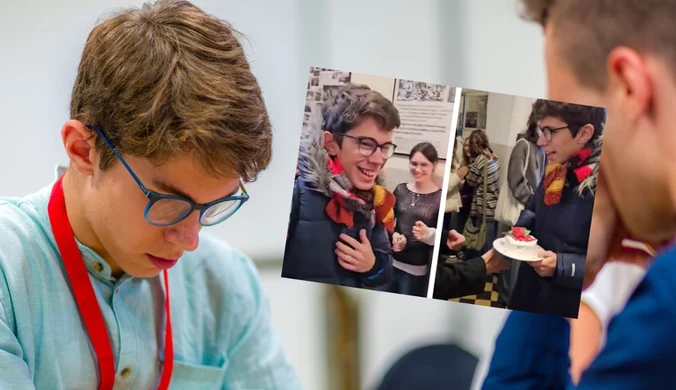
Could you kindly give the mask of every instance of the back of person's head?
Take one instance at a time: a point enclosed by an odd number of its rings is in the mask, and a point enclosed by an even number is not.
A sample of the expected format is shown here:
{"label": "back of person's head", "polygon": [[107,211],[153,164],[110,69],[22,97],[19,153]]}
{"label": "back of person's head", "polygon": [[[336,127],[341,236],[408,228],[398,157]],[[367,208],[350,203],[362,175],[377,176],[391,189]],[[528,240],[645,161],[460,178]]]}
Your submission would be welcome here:
{"label": "back of person's head", "polygon": [[486,133],[483,129],[479,129],[472,131],[469,136],[467,142],[469,147],[470,157],[474,158],[482,154],[486,150],[493,151],[490,147],[489,141],[488,137]]}
{"label": "back of person's head", "polygon": [[676,30],[673,26],[676,16],[676,0],[521,0],[524,7],[523,16],[544,26],[551,23],[556,25],[557,36],[566,38],[558,41],[562,54],[570,63],[576,78],[582,84],[597,90],[603,90],[608,82],[607,59],[610,53],[617,47],[625,46],[646,54],[662,58],[676,76]]}
{"label": "back of person's head", "polygon": [[349,84],[339,90],[334,98],[324,110],[323,115],[323,130],[330,132],[336,135],[341,135],[360,125],[364,119],[373,118],[379,125],[382,131],[386,131],[390,132],[399,127],[401,123],[398,111],[394,106],[391,101],[378,92],[371,90],[367,85]]}
{"label": "back of person's head", "polygon": [[566,123],[573,137],[576,136],[580,129],[587,124],[593,125],[594,129],[594,133],[590,140],[594,140],[602,136],[605,120],[605,109],[600,107],[595,107],[583,105],[559,102],[542,99],[538,99],[534,104],[533,109],[536,121],[548,117],[555,117]]}
{"label": "back of person's head", "polygon": [[[272,141],[271,126],[260,88],[251,70],[235,30],[229,25],[186,1],[160,0],[153,4],[147,3],[140,8],[130,8],[117,12],[99,23],[91,32],[85,45],[73,89],[70,107],[70,118],[100,128],[121,154],[147,158],[159,165],[176,154],[193,155],[210,175],[217,177],[240,178],[251,182],[270,162]],[[116,158],[100,137],[96,137],[96,147],[100,154],[100,168],[105,171]]]}

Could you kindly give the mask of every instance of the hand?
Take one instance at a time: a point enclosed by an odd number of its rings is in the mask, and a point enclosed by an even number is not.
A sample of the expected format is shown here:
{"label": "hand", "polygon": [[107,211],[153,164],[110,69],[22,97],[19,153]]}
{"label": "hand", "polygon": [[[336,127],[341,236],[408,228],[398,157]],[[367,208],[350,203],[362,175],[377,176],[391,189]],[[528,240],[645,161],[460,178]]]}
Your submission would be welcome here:
{"label": "hand", "polygon": [[407,243],[406,237],[403,235],[396,232],[394,232],[392,238],[392,248],[394,252],[399,252],[403,251]]}
{"label": "hand", "polygon": [[414,225],[412,229],[412,233],[415,239],[419,241],[423,241],[423,239],[427,236],[428,232],[428,228],[423,222],[419,221],[417,221]]}
{"label": "hand", "polygon": [[361,273],[369,272],[373,267],[375,263],[375,256],[364,229],[361,229],[360,234],[361,242],[345,234],[341,234],[339,238],[345,242],[337,241],[335,252],[339,263],[342,267],[350,271]]}
{"label": "hand", "polygon": [[501,272],[510,268],[510,262],[498,253],[493,249],[492,249],[481,256],[486,265],[486,270],[487,274],[492,274]]}
{"label": "hand", "polygon": [[533,267],[536,273],[542,277],[550,277],[554,275],[557,265],[557,257],[556,253],[549,251],[538,253],[538,257],[542,258],[542,260],[535,262],[529,262],[528,264]]}
{"label": "hand", "polygon": [[448,232],[447,241],[447,245],[451,250],[455,250],[456,251],[462,248],[463,245],[465,244],[466,240],[465,236],[464,236],[453,229]]}
{"label": "hand", "polygon": [[470,169],[466,166],[462,166],[456,170],[456,174],[462,179],[468,174],[469,170]]}

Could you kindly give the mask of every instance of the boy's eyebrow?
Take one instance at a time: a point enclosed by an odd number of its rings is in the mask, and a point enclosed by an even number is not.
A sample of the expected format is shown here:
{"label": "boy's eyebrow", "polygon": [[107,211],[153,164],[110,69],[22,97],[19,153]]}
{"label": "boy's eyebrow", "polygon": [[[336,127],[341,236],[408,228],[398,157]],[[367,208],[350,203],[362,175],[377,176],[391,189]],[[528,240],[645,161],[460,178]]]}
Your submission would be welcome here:
{"label": "boy's eyebrow", "polygon": [[[153,178],[151,181],[152,184],[160,190],[168,194],[177,195],[188,199],[194,203],[199,205],[199,203],[195,201],[192,197],[187,194],[174,186],[168,183],[163,180],[157,178]],[[235,195],[240,190],[240,186],[239,186],[228,194],[223,197],[223,198]]]}
{"label": "boy's eyebrow", "polygon": [[193,202],[197,204],[192,197],[187,194],[174,186],[168,183],[163,180],[157,178],[153,178],[151,181],[153,185],[159,189],[159,190],[164,192],[168,194],[177,195],[188,199]]}

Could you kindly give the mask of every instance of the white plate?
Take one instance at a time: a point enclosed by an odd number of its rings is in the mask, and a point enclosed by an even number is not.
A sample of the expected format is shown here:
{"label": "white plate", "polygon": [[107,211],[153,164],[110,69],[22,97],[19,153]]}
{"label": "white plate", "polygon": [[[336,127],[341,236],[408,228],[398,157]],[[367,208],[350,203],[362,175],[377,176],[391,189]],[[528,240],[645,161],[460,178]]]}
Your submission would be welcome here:
{"label": "white plate", "polygon": [[544,251],[544,249],[538,245],[533,247],[525,248],[520,250],[516,250],[512,248],[507,245],[506,237],[502,237],[494,241],[493,246],[496,251],[502,255],[510,259],[515,260],[529,262],[533,262],[542,260],[542,258],[538,257],[537,254]]}

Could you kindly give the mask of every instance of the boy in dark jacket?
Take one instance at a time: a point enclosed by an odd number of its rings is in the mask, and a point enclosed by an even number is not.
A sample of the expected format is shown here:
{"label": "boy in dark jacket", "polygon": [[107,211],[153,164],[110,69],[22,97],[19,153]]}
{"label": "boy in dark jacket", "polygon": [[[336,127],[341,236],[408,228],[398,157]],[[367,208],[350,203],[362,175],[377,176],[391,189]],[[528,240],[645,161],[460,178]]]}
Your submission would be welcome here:
{"label": "boy in dark jacket", "polygon": [[601,108],[543,100],[537,100],[533,107],[539,135],[538,144],[547,155],[548,163],[544,178],[526,207],[522,212],[515,226],[529,229],[545,252],[538,255],[543,259],[520,268],[508,307],[509,309],[569,317],[577,317],[594,202],[594,194],[601,150],[605,110]]}
{"label": "boy in dark jacket", "polygon": [[386,284],[391,276],[392,267],[390,235],[394,227],[394,196],[378,183],[378,177],[387,161],[393,154],[396,147],[392,142],[394,129],[400,126],[399,112],[387,98],[365,86],[350,85],[339,92],[332,104],[324,111],[320,129],[309,129],[302,140],[299,158],[299,174],[294,186],[294,197],[282,273],[283,277],[354,287],[374,287]]}

